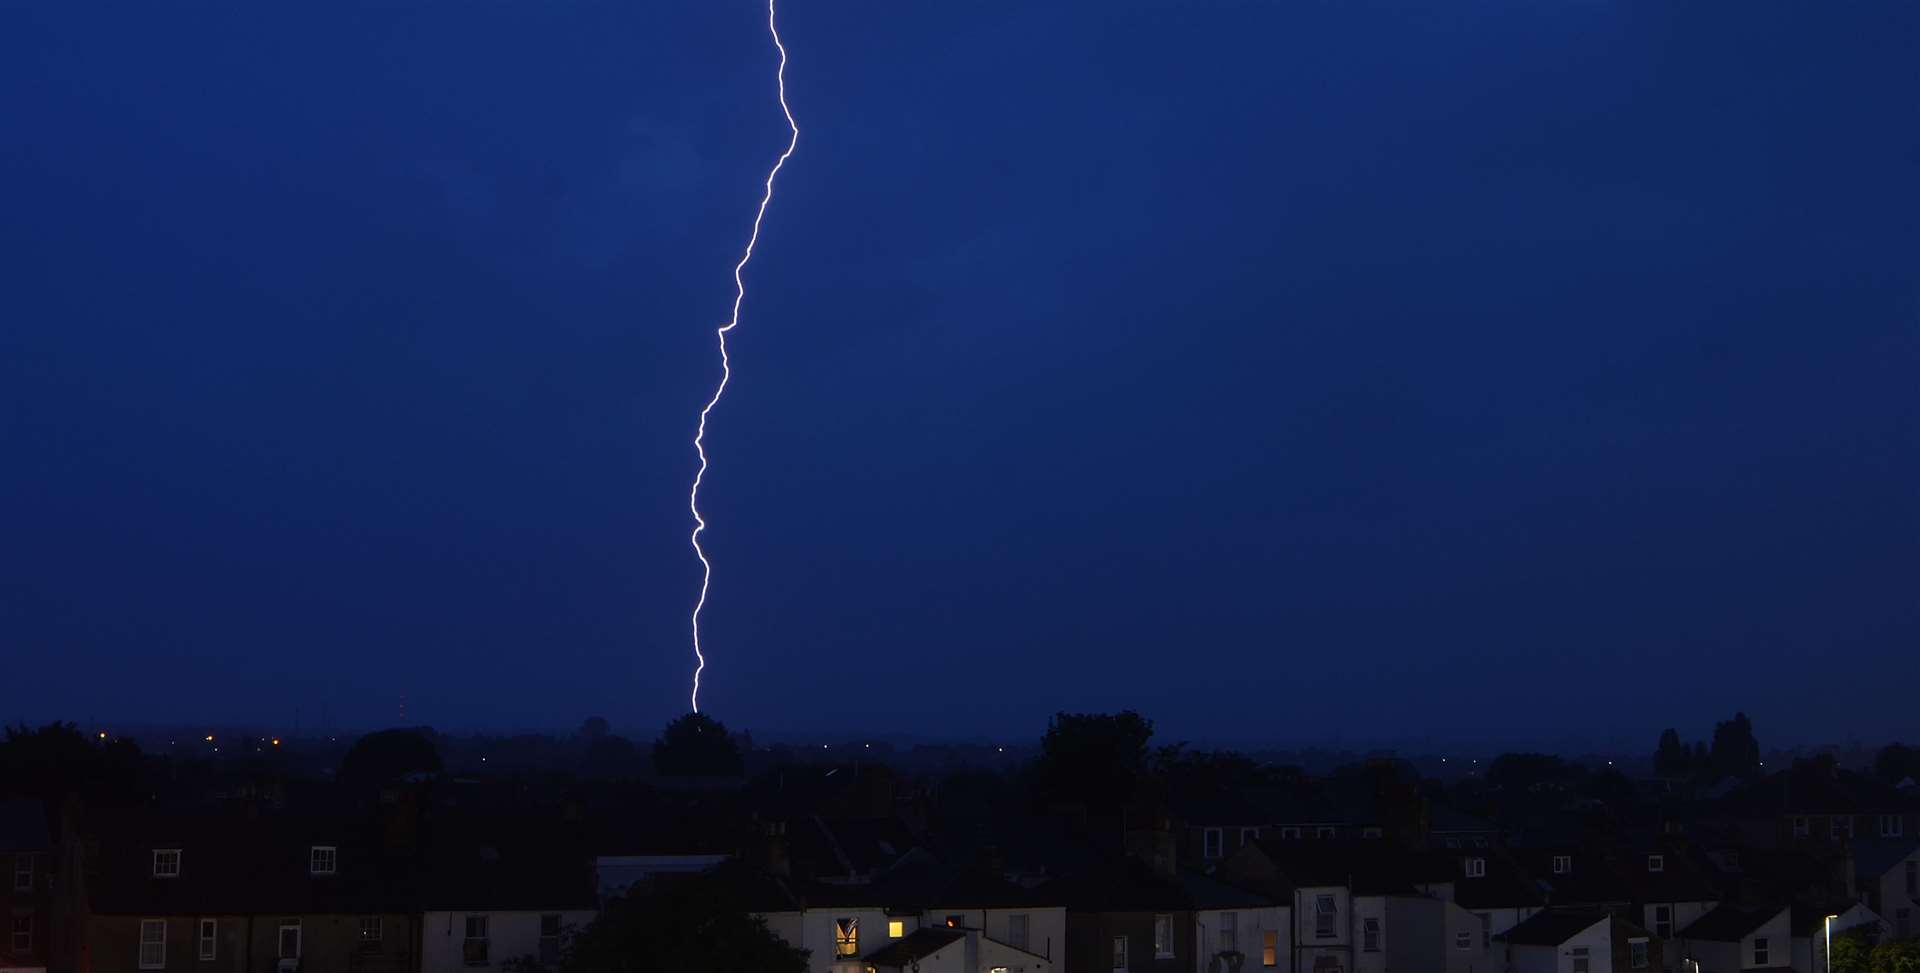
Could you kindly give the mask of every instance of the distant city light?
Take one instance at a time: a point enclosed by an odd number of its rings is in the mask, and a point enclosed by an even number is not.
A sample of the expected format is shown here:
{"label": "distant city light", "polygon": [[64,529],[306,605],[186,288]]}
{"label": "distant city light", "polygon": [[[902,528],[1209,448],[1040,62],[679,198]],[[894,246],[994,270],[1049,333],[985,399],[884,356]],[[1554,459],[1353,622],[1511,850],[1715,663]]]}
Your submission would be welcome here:
{"label": "distant city light", "polygon": [[98,735],[100,739],[104,740],[107,739],[108,735],[106,731],[100,731]]}
{"label": "distant city light", "polygon": [[212,742],[216,739],[213,734],[209,734],[205,736],[205,742]]}
{"label": "distant city light", "polygon": [[271,744],[276,747],[281,745],[281,740],[278,738],[274,738],[271,740]]}

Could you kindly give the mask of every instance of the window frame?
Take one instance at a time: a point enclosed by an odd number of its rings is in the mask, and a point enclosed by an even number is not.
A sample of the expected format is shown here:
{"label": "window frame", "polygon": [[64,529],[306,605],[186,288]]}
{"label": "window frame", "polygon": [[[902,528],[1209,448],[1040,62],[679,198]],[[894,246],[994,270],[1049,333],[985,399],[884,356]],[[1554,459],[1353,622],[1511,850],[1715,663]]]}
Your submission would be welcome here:
{"label": "window frame", "polygon": [[197,920],[196,931],[196,956],[199,961],[213,961],[218,959],[218,918],[202,917]]}
{"label": "window frame", "polygon": [[[1673,914],[1671,905],[1659,904],[1652,905],[1654,911],[1653,926],[1655,935],[1663,939],[1671,938],[1673,931]],[[1664,926],[1666,931],[1661,931]],[[1661,916],[1664,911],[1664,918]]]}
{"label": "window frame", "polygon": [[1664,873],[1664,855],[1659,854],[1647,855],[1647,869],[1648,873],[1653,874]]}
{"label": "window frame", "polygon": [[1833,839],[1853,837],[1853,824],[1851,816],[1845,815],[1832,815],[1829,819],[1829,838]]}
{"label": "window frame", "polygon": [[[384,941],[384,917],[377,915],[371,916],[361,916],[357,918],[355,938],[356,945],[363,948],[380,946]],[[367,935],[370,929],[373,935]]]}
{"label": "window frame", "polygon": [[1752,951],[1754,966],[1759,967],[1766,967],[1770,961],[1770,941],[1768,937],[1754,937]]}
{"label": "window frame", "polygon": [[15,855],[12,890],[16,892],[31,892],[35,890],[35,865],[33,853],[21,853]]}
{"label": "window frame", "polygon": [[[280,922],[276,939],[276,959],[300,961],[303,953],[304,937],[301,921],[295,919],[284,919]],[[291,956],[286,955],[287,936],[291,931],[293,939],[293,952]]]}
{"label": "window frame", "polygon": [[1362,918],[1362,952],[1380,952],[1380,942],[1381,924],[1379,918],[1370,916]]}
{"label": "window frame", "polygon": [[1239,839],[1241,847],[1258,840],[1260,829],[1257,827],[1243,827],[1239,829]]}
{"label": "window frame", "polygon": [[1571,873],[1571,855],[1552,855],[1551,867],[1552,873],[1556,875],[1563,875]]}
{"label": "window frame", "polygon": [[[1008,917],[1008,944],[1025,951],[1031,938],[1031,922],[1029,913],[1011,913]],[[1018,924],[1018,933],[1016,936],[1016,920]]]}
{"label": "window frame", "polygon": [[1262,968],[1276,968],[1278,964],[1278,932],[1274,930],[1262,930]]}
{"label": "window frame", "polygon": [[1302,836],[1302,829],[1297,826],[1284,826],[1280,828],[1280,838],[1284,840],[1287,839],[1300,839]]}
{"label": "window frame", "polygon": [[841,916],[834,919],[834,955],[836,960],[859,957],[859,916]]}
{"label": "window frame", "polygon": [[1202,857],[1208,860],[1217,860],[1224,857],[1224,829],[1217,827],[1203,828],[1203,835]]}
{"label": "window frame", "polygon": [[[153,848],[152,853],[152,876],[156,878],[177,879],[183,870],[183,849],[176,848]],[[163,870],[163,862],[170,864],[170,869]]]}
{"label": "window frame", "polygon": [[1486,858],[1478,856],[1471,856],[1463,859],[1465,878],[1484,878],[1486,874]]}
{"label": "window frame", "polygon": [[34,939],[34,915],[30,913],[21,915],[13,915],[10,927],[12,952],[22,959],[32,952]]}
{"label": "window frame", "polygon": [[[139,970],[159,970],[165,968],[168,931],[166,919],[144,918],[140,920],[137,961]],[[149,946],[156,948],[158,958],[149,960],[148,955]],[[148,933],[150,929],[158,929],[159,935],[157,939],[150,939]]]}
{"label": "window frame", "polygon": [[539,961],[543,966],[550,967],[557,965],[561,960],[560,949],[565,927],[562,914],[556,913],[542,913],[539,917],[537,944]]}
{"label": "window frame", "polygon": [[1237,937],[1238,928],[1237,921],[1237,913],[1232,911],[1222,911],[1218,917],[1217,936],[1220,952],[1238,952]]}
{"label": "window frame", "polygon": [[1883,838],[1894,838],[1903,837],[1904,829],[1904,821],[1903,816],[1896,814],[1880,814],[1879,819],[1879,835]]}
{"label": "window frame", "polygon": [[1586,946],[1575,946],[1571,948],[1572,966],[1573,973],[1591,973],[1591,948]]}
{"label": "window frame", "polygon": [[1154,942],[1154,958],[1159,959],[1175,958],[1173,919],[1171,914],[1155,914],[1153,930]]}
{"label": "window frame", "polygon": [[1333,826],[1317,826],[1315,832],[1315,839],[1321,839],[1325,838],[1329,839],[1337,836],[1337,828]]}
{"label": "window frame", "polygon": [[[463,964],[469,966],[483,966],[490,965],[491,948],[491,929],[490,914],[486,913],[464,913],[462,946]],[[473,935],[477,927],[480,935]]]}
{"label": "window frame", "polygon": [[1333,893],[1316,893],[1314,907],[1315,939],[1337,939],[1338,918],[1339,914],[1337,898]]}
{"label": "window frame", "polygon": [[903,938],[906,933],[904,920],[896,919],[888,919],[887,934],[890,939],[896,939]]}
{"label": "window frame", "polygon": [[1791,816],[1790,824],[1792,836],[1798,838],[1809,837],[1811,832],[1809,817],[1802,815]]}
{"label": "window frame", "polygon": [[1646,969],[1650,964],[1650,939],[1642,937],[1637,937],[1628,939],[1629,953],[1629,965],[1631,969]]}
{"label": "window frame", "polygon": [[338,847],[333,845],[312,845],[309,851],[309,873],[313,876],[320,877],[337,875],[338,866]]}
{"label": "window frame", "polygon": [[1455,949],[1461,951],[1471,951],[1473,937],[1470,930],[1460,930],[1455,932],[1454,941]]}
{"label": "window frame", "polygon": [[1116,973],[1127,973],[1130,948],[1127,934],[1112,936],[1112,970]]}

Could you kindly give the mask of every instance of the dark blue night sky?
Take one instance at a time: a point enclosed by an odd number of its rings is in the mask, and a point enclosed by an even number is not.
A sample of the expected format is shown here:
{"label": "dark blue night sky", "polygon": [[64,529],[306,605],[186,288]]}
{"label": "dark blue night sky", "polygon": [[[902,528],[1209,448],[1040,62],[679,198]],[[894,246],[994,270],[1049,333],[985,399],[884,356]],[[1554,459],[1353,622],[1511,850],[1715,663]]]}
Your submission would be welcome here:
{"label": "dark blue night sky", "polygon": [[[735,382],[712,421],[707,539],[716,563],[704,708],[756,733],[874,730],[1032,738],[1053,710],[1140,708],[1173,737],[1298,741],[1489,734],[1520,740],[1681,728],[1691,738],[1745,708],[1765,743],[1920,734],[1913,697],[1920,627],[1920,7],[1908,2],[1677,4],[1660,0],[961,2],[785,0],[790,98],[803,132],[771,207],[734,348]],[[0,630],[11,690],[0,717],[392,723],[404,692],[411,720],[446,727],[570,727],[589,714],[653,728],[684,708],[697,565],[686,542],[693,417],[719,372],[713,340],[765,169],[784,144],[762,7],[752,0],[635,3],[9,4],[0,9],[0,459]]]}

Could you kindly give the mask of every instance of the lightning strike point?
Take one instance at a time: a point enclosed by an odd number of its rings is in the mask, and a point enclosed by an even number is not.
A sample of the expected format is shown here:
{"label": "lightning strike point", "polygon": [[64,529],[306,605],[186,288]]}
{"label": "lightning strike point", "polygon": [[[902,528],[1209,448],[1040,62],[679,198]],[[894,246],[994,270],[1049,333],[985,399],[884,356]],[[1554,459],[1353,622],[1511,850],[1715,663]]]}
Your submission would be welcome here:
{"label": "lightning strike point", "polygon": [[766,211],[772,199],[775,178],[796,148],[799,130],[786,100],[784,81],[787,53],[776,26],[775,0],[768,0],[767,29],[780,56],[776,77],[779,102],[791,133],[789,143],[770,170],[765,180],[764,190],[743,255],[734,268],[736,295],[729,320],[716,330],[722,367],[722,376],[710,399],[700,412],[694,445],[699,458],[699,466],[690,491],[689,505],[695,524],[690,540],[702,568],[702,581],[698,598],[691,617],[694,652],[697,660],[690,699],[692,711],[697,713],[700,678],[706,663],[700,640],[700,616],[706,602],[712,575],[712,566],[700,544],[700,534],[708,527],[698,508],[698,492],[708,468],[708,459],[703,447],[708,416],[723,395],[731,376],[726,337],[738,325],[744,293],[743,271],[752,257]]}

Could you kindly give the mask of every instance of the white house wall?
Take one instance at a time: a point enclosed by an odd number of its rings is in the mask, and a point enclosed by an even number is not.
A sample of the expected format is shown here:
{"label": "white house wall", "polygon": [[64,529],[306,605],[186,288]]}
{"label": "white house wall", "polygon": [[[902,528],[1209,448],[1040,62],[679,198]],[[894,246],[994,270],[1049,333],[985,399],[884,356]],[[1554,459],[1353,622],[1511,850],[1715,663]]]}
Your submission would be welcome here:
{"label": "white house wall", "polygon": [[[1277,907],[1202,910],[1195,913],[1195,941],[1198,947],[1195,951],[1194,966],[1196,973],[1207,973],[1213,956],[1220,952],[1220,917],[1224,912],[1235,915],[1237,950],[1246,957],[1242,971],[1258,971],[1264,969],[1287,969],[1291,957],[1289,909]],[[1262,966],[1264,934],[1269,931],[1276,932],[1276,961],[1273,967]]]}
{"label": "white house wall", "polygon": [[[541,916],[560,914],[563,932],[573,932],[585,927],[596,916],[592,910],[545,910],[541,911],[494,911],[426,912],[423,917],[420,968],[424,973],[474,973],[480,971],[504,969],[506,963],[519,958],[539,955]],[[467,917],[482,915],[488,918],[488,964],[468,965],[464,949]]]}

